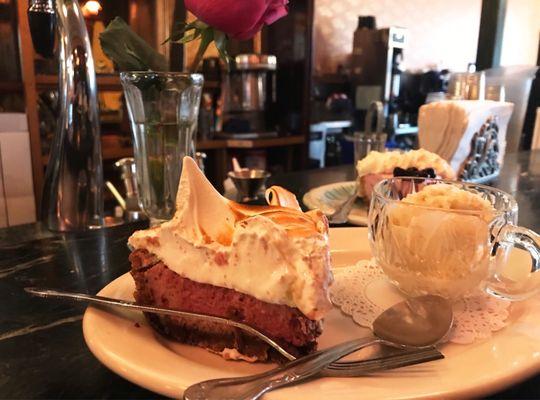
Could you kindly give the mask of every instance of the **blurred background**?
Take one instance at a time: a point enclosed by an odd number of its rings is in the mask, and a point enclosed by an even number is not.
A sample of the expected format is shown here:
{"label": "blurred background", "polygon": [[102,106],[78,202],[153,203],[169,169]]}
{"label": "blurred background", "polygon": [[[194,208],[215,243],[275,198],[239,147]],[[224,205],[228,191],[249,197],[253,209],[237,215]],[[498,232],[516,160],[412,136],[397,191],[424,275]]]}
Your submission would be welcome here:
{"label": "blurred background", "polygon": [[[353,145],[349,136],[365,129],[367,109],[375,100],[382,103],[382,129],[386,134],[388,148],[409,149],[418,147],[418,111],[423,104],[454,96],[456,77],[468,74],[485,79],[486,96],[515,103],[507,134],[507,152],[534,148],[534,128],[540,100],[538,76],[540,33],[540,1],[536,0],[318,0],[290,0],[290,15],[265,29],[250,42],[230,42],[230,54],[236,60],[229,69],[219,60],[215,47],[209,50],[201,67],[205,80],[199,118],[196,151],[203,153],[205,173],[220,191],[234,156],[242,166],[265,169],[275,174],[300,169],[325,167],[353,162]],[[16,198],[18,211],[1,221],[4,225],[35,221],[43,183],[43,176],[58,118],[58,63],[56,59],[46,59],[34,53],[27,18],[28,0],[0,0],[0,136],[2,196]],[[101,52],[98,37],[112,19],[119,15],[144,39],[168,58],[172,70],[182,71],[194,57],[197,44],[162,44],[170,34],[175,22],[192,20],[180,0],[80,0],[91,39],[98,84],[105,179],[123,189],[121,171],[114,164],[119,160],[133,155],[130,128],[121,87],[115,65]],[[106,192],[106,208],[110,210],[116,203],[111,193]]]}

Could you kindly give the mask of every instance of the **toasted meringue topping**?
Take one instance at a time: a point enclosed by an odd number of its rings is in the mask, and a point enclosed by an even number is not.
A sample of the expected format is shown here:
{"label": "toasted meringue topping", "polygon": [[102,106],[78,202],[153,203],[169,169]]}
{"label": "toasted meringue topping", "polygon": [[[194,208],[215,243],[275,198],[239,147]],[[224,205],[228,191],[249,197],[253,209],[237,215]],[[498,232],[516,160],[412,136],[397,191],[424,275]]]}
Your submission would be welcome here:
{"label": "toasted meringue topping", "polygon": [[154,254],[176,273],[195,281],[233,289],[253,296],[263,301],[297,307],[309,318],[320,319],[330,307],[327,290],[333,278],[329,269],[328,234],[328,223],[325,216],[319,211],[302,212],[294,195],[280,187],[269,188],[271,206],[250,206],[236,203],[225,198],[216,191],[191,158],[185,157],[176,203],[177,210],[173,219],[154,229],[135,232],[128,241],[135,248],[144,248]]}
{"label": "toasted meringue topping", "polygon": [[266,190],[265,197],[269,205],[275,205],[295,209],[300,211],[301,209],[297,199],[295,195],[280,186],[273,186]]}

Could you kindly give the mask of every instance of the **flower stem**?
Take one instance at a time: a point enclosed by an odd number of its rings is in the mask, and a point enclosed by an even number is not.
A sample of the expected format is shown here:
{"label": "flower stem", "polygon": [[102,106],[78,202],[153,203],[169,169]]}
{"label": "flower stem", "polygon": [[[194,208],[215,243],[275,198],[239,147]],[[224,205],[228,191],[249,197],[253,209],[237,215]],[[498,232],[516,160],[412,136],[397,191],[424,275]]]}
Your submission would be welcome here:
{"label": "flower stem", "polygon": [[196,73],[199,66],[210,43],[209,41],[201,40],[198,50],[193,60],[189,69],[191,73]]}

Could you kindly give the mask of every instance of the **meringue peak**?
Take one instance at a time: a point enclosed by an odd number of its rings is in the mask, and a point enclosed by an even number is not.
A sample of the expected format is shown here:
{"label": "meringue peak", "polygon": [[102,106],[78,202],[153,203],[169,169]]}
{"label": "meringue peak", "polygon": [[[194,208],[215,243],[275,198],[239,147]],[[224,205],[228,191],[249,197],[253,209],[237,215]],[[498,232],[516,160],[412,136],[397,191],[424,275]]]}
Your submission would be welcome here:
{"label": "meringue peak", "polygon": [[224,245],[230,244],[236,224],[247,219],[259,216],[270,219],[274,223],[283,227],[289,234],[297,236],[309,236],[310,234],[327,233],[327,224],[326,219],[322,213],[303,213],[294,195],[278,185],[268,189],[267,198],[271,205],[263,206],[253,206],[236,203],[223,197],[208,180],[191,157],[185,157],[176,201],[176,212],[174,218],[167,225],[176,225],[184,231],[190,231],[194,239],[201,243],[217,242]]}
{"label": "meringue peak", "polygon": [[191,157],[184,157],[181,177],[176,200],[176,212],[173,220],[164,224],[176,225],[187,231],[191,231],[193,236],[198,242],[207,243],[214,241],[224,244],[230,241],[236,220],[236,216],[229,206],[229,201],[220,194],[208,180]]}

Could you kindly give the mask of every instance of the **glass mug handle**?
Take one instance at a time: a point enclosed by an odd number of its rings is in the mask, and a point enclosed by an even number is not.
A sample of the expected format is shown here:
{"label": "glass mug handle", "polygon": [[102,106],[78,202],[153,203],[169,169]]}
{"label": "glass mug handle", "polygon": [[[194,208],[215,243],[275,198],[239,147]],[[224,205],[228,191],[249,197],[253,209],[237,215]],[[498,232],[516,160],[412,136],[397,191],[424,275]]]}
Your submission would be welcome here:
{"label": "glass mug handle", "polygon": [[[489,293],[498,297],[509,300],[522,300],[530,297],[537,293],[540,289],[540,235],[531,230],[518,226],[507,224],[501,228],[493,244],[492,250],[495,249],[494,259],[490,276],[485,283],[485,290]],[[513,271],[508,268],[510,263],[506,262],[509,251],[513,248],[518,248],[527,251],[531,258],[531,268],[526,271],[520,269],[517,271]],[[516,275],[528,275],[524,278],[516,279]],[[502,250],[504,257],[498,258]]]}

